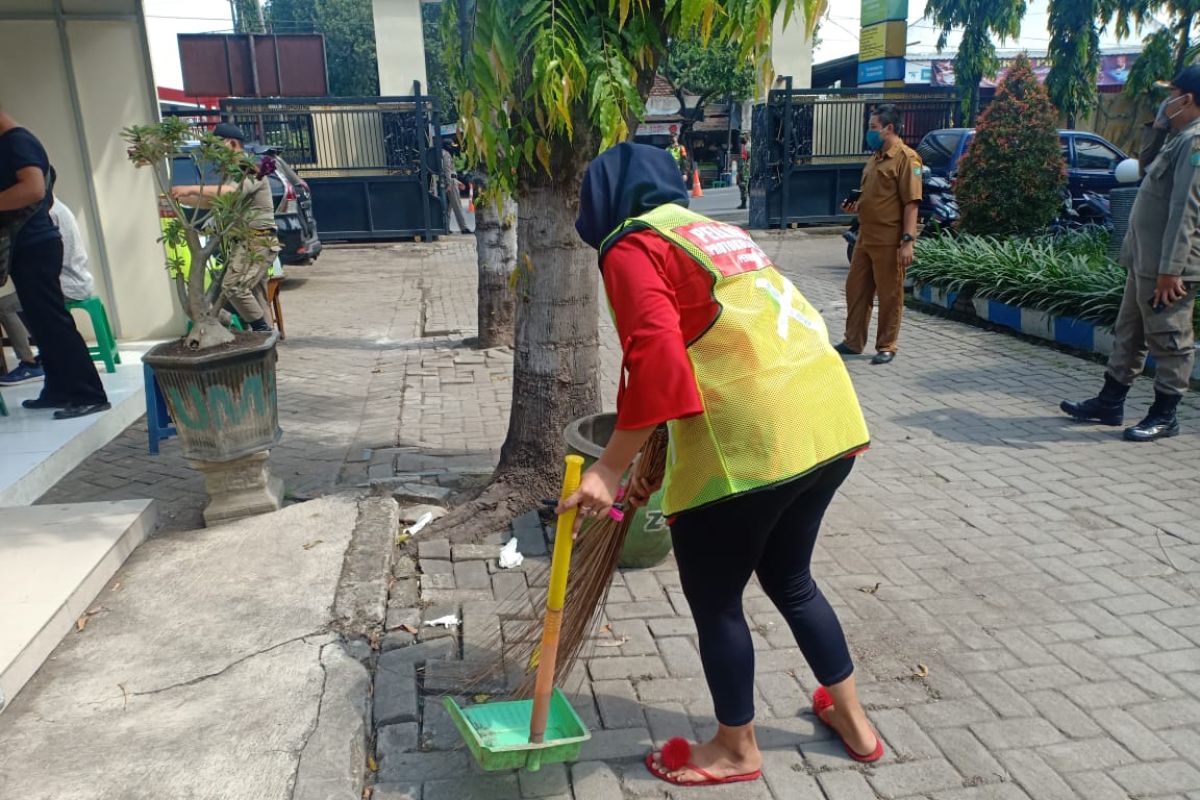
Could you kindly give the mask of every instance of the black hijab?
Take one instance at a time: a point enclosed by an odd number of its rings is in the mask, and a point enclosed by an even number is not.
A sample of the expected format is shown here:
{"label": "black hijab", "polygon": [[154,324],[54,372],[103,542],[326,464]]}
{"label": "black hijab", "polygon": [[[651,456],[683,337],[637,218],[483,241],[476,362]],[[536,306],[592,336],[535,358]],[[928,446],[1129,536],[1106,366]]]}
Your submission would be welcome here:
{"label": "black hijab", "polygon": [[584,242],[598,251],[605,239],[628,219],[638,216],[667,203],[674,203],[687,208],[689,200],[679,168],[673,157],[664,150],[648,145],[621,143],[605,151],[590,163],[581,187],[579,215],[576,222],[576,229]]}

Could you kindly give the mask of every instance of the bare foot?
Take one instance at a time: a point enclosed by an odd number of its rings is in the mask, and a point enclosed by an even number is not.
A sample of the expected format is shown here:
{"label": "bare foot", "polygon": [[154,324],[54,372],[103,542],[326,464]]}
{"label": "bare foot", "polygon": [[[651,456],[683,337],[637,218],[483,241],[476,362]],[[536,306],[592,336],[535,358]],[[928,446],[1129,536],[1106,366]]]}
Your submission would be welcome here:
{"label": "bare foot", "polygon": [[[715,739],[702,744],[692,744],[689,764],[703,770],[712,778],[720,779],[752,773],[762,768],[763,759],[757,748],[750,752],[740,755],[730,750]],[[666,773],[668,777],[681,783],[697,783],[707,781],[708,777],[686,767],[667,773],[661,759],[661,751],[655,751],[652,758],[655,770]]]}
{"label": "bare foot", "polygon": [[878,736],[869,724],[864,721],[857,724],[840,711],[836,705],[831,705],[820,714],[819,718],[836,732],[853,752],[864,757],[870,756],[878,746]]}

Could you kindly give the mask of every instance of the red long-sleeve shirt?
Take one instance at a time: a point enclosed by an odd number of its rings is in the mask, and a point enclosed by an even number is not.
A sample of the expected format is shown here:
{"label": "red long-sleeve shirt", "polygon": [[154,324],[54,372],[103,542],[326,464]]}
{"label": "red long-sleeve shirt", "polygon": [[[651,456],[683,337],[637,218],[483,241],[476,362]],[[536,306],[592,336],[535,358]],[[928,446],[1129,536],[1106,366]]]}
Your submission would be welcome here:
{"label": "red long-sleeve shirt", "polygon": [[622,386],[618,396],[617,429],[634,430],[702,413],[704,408],[692,366],[686,352],[687,344],[702,334],[713,323],[719,310],[712,294],[713,279],[684,252],[653,231],[645,230],[626,234],[607,250],[601,264],[606,290],[623,351]]}

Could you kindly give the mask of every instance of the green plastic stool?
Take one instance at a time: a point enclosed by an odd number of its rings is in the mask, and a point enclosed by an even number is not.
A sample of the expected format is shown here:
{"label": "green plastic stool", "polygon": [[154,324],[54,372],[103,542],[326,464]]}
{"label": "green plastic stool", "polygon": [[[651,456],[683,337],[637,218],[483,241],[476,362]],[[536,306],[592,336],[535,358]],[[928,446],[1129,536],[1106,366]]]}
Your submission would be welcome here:
{"label": "green plastic stool", "polygon": [[65,304],[68,310],[82,310],[89,315],[97,341],[97,345],[88,349],[93,360],[99,360],[104,362],[108,373],[116,372],[116,365],[121,363],[116,341],[102,301],[97,296],[92,296],[82,301],[69,301]]}
{"label": "green plastic stool", "polygon": [[3,395],[0,395],[0,416],[8,416],[9,414],[7,407],[4,400]]}

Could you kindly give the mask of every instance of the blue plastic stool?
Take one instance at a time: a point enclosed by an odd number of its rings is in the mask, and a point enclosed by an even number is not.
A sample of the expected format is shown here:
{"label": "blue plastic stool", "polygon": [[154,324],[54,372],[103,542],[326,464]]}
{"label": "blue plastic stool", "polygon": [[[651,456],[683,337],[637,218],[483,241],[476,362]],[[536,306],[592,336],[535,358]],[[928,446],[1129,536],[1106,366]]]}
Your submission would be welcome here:
{"label": "blue plastic stool", "polygon": [[145,390],[149,453],[155,455],[159,454],[159,441],[177,435],[177,429],[173,424],[163,396],[157,382],[153,368],[149,364],[143,363],[144,382]]}

